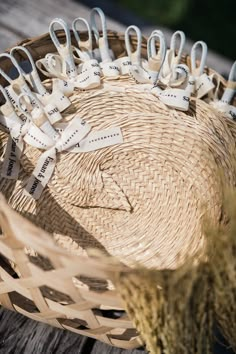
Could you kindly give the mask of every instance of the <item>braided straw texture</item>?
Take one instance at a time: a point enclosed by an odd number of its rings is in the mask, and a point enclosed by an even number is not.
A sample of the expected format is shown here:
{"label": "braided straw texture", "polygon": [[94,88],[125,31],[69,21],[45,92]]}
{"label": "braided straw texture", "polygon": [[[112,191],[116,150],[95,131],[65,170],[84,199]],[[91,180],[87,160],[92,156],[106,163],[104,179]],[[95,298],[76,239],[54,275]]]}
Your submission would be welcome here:
{"label": "braided straw texture", "polygon": [[[0,273],[1,280],[0,301],[2,305],[20,312],[34,319],[90,336],[121,348],[131,348],[139,345],[136,332],[124,311],[103,312],[105,310],[123,309],[112,283],[108,281],[110,267],[87,257],[86,248],[96,248],[116,257],[124,264],[134,266],[137,262],[147,267],[175,269],[184,263],[188,257],[204,253],[204,237],[201,226],[201,220],[205,210],[218,225],[221,217],[222,198],[217,170],[222,169],[226,183],[233,185],[235,181],[233,164],[236,132],[231,121],[200,100],[192,99],[188,113],[169,109],[150,93],[141,91],[131,78],[122,77],[118,80],[104,82],[100,88],[87,91],[76,91],[71,98],[72,104],[64,115],[65,120],[70,120],[77,114],[88,122],[94,131],[116,126],[121,128],[125,143],[89,153],[74,154],[64,152],[60,154],[53,177],[37,202],[24,196],[22,187],[32,172],[41,152],[27,145],[22,160],[22,169],[19,181],[0,180],[0,189],[11,206],[43,230],[37,228],[11,210],[2,198],[0,206],[3,235],[0,239],[3,258]],[[24,45],[28,48],[35,59],[43,58],[46,53],[55,51],[48,34],[39,38],[24,41]],[[109,43],[117,57],[125,55],[123,36],[110,32]],[[7,134],[1,133],[0,155],[3,155]],[[8,71],[8,61],[1,65]],[[73,254],[69,257],[63,248]],[[143,41],[143,53],[147,46]],[[52,237],[61,248],[55,246]],[[12,266],[16,272],[8,271]],[[183,57],[185,63],[189,57]]]}

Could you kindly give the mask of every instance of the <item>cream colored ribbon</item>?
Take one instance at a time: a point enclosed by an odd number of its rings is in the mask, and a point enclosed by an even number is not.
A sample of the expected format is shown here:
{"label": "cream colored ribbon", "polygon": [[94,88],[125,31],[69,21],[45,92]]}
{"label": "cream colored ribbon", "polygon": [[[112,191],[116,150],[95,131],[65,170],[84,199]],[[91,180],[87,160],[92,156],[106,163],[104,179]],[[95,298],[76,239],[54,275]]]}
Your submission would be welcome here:
{"label": "cream colored ribbon", "polygon": [[[212,91],[215,87],[212,81],[212,80],[204,71],[207,55],[207,47],[206,43],[202,41],[197,41],[193,46],[191,50],[191,70],[192,76],[190,76],[189,84],[187,88],[186,89],[191,92],[189,93],[193,93],[195,94],[197,98],[202,98]],[[199,46],[201,49],[201,57],[199,66],[197,67],[196,53]]]}
{"label": "cream colored ribbon", "polygon": [[32,132],[25,137],[26,142],[31,145],[35,144],[34,137],[36,135],[38,140],[37,145],[38,148],[41,142],[41,149],[46,142],[46,147],[47,151],[44,152],[39,159],[31,177],[29,179],[25,188],[25,193],[30,196],[37,200],[40,197],[43,190],[49,181],[52,176],[56,163],[56,159],[57,153],[64,151],[70,148],[80,142],[89,132],[91,128],[86,122],[78,117],[75,117],[61,134],[60,138],[56,142],[51,139],[49,140],[47,135],[42,132],[39,133],[37,127],[34,127],[34,132]]}
{"label": "cream colored ribbon", "polygon": [[29,125],[27,119],[23,120],[17,115],[15,110],[9,98],[5,89],[0,85],[0,89],[6,101],[0,108],[2,115],[0,115],[0,126],[2,130],[6,132],[10,135],[7,142],[1,173],[2,177],[10,179],[17,179],[19,174],[20,168],[20,158],[22,154],[24,146],[23,141],[23,136],[26,131],[26,127]]}
{"label": "cream colored ribbon", "polygon": [[41,195],[43,190],[48,183],[52,176],[56,165],[57,154],[63,151],[67,151],[73,153],[77,153],[93,151],[99,149],[117,144],[123,143],[123,137],[120,128],[116,127],[101,131],[89,133],[91,128],[88,123],[76,116],[71,122],[66,124],[62,123],[57,123],[57,129],[60,134],[60,138],[55,142],[46,135],[35,126],[32,126],[30,130],[24,139],[26,143],[41,149],[46,150],[39,159],[31,177],[29,179],[25,188],[25,193],[37,200]]}
{"label": "cream colored ribbon", "polygon": [[218,98],[218,93],[219,95],[218,89],[220,83],[218,79],[218,86],[214,94],[213,99],[210,103],[215,108],[220,111],[224,113],[228,117],[234,120],[236,120],[236,107],[231,104],[236,93],[236,61],[235,61],[232,66],[229,75],[227,84],[221,99]]}

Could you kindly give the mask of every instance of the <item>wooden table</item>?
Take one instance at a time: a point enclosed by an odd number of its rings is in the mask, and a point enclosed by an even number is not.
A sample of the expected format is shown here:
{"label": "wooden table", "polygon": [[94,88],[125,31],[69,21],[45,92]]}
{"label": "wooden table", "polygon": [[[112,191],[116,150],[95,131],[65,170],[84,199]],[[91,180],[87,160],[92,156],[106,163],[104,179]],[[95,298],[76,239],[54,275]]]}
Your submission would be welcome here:
{"label": "wooden table", "polygon": [[24,317],[22,315],[0,308],[0,354],[20,354],[52,354],[50,353],[84,354],[147,354],[147,352],[139,349],[129,350],[124,350],[112,347],[104,343],[72,333],[72,332],[60,330]]}

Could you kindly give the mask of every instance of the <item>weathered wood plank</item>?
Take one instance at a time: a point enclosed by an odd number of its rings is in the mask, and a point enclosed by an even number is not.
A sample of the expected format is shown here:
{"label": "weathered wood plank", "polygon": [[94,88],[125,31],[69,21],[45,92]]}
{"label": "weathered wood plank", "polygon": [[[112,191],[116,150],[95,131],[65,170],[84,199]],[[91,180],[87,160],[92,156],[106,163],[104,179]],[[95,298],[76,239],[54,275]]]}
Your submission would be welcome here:
{"label": "weathered wood plank", "polygon": [[47,325],[33,321],[19,314],[0,308],[0,354],[12,353],[33,354],[65,353],[72,354],[79,353],[90,354],[145,354],[146,352],[142,350],[124,350],[112,347],[103,343],[78,335],[68,331],[65,331],[51,327]]}
{"label": "weathered wood plank", "polygon": [[[72,21],[77,17],[83,17],[89,19],[90,9],[85,6],[71,0],[66,1],[62,0],[52,1],[54,0],[42,0],[38,1],[24,0],[6,0],[0,2],[0,28],[1,32],[0,45],[0,52],[5,49],[14,45],[16,41],[23,38],[37,36],[46,32],[48,32],[48,27],[51,20],[56,17],[61,17],[71,26]],[[124,26],[108,18],[107,21],[108,27],[118,31],[124,31]],[[9,31],[7,32],[1,30],[5,28]]]}
{"label": "weathered wood plank", "polygon": [[[67,21],[70,25],[74,18],[80,16],[89,19],[89,15],[90,9],[80,3],[70,0],[56,0],[58,1],[48,0],[33,1],[31,0],[7,0],[3,1],[0,1],[0,52],[13,45],[20,39],[39,35],[48,31],[49,22],[56,17],[60,17]],[[227,75],[232,65],[232,61],[216,53],[209,51],[207,60],[207,64],[220,72]],[[140,26],[143,34],[147,36],[151,33],[153,29],[159,28],[165,33],[168,43],[173,32],[168,29],[158,26],[152,27],[143,25],[145,26]],[[108,17],[107,22],[108,28],[119,31],[124,31],[125,26],[118,22],[113,20]],[[186,51],[190,51],[192,44],[192,42],[188,40],[186,44]],[[132,16],[130,24],[136,24],[135,16]],[[104,12],[106,12],[106,2],[103,1]],[[124,16],[126,23],[128,20],[128,16]],[[114,5],[114,18],[116,9],[115,4]]]}

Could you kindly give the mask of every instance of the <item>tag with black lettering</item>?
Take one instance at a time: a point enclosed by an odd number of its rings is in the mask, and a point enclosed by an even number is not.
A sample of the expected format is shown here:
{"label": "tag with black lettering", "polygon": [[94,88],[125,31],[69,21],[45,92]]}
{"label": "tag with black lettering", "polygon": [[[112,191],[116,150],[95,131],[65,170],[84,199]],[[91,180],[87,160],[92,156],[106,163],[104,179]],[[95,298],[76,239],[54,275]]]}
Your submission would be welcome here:
{"label": "tag with black lettering", "polygon": [[20,159],[22,152],[19,147],[16,143],[17,142],[13,141],[11,137],[9,137],[8,140],[4,157],[1,174],[4,178],[17,180],[18,178],[19,173],[20,169]]}
{"label": "tag with black lettering", "polygon": [[36,201],[41,195],[43,190],[49,181],[53,173],[56,163],[56,152],[55,148],[53,148],[41,155],[34,170],[32,175],[29,179],[25,188],[25,193],[30,196],[34,198]]}
{"label": "tag with black lettering", "polygon": [[215,87],[213,83],[209,77],[205,73],[198,77],[196,78],[195,89],[195,91],[197,98],[201,98],[211,91]]}
{"label": "tag with black lettering", "polygon": [[232,105],[230,105],[220,100],[218,101],[214,101],[211,103],[212,105],[213,106],[221,112],[225,113],[226,116],[234,120],[236,120],[236,107]]}
{"label": "tag with black lettering", "polygon": [[123,138],[121,130],[119,127],[113,127],[108,129],[100,131],[92,132],[84,139],[82,140],[77,144],[73,147],[68,150],[73,153],[86,152],[93,151],[110,146],[120,144],[124,143],[123,142]]}
{"label": "tag with black lettering", "polygon": [[122,75],[124,75],[129,74],[131,66],[132,66],[132,63],[129,57],[128,56],[126,57],[122,57],[115,60],[114,62],[119,68],[121,76]]}
{"label": "tag with black lettering", "polygon": [[100,65],[100,67],[102,71],[102,75],[107,78],[113,78],[111,79],[118,78],[120,75],[120,71],[119,66],[115,63],[117,62],[101,62]]}
{"label": "tag with black lettering", "polygon": [[53,92],[55,92],[59,91],[67,97],[71,96],[73,94],[74,90],[74,85],[72,81],[68,81],[60,79],[53,79]]}
{"label": "tag with black lettering", "polygon": [[57,106],[50,103],[45,106],[44,107],[45,112],[49,120],[52,125],[54,124],[62,119],[62,117],[59,110]]}
{"label": "tag with black lettering", "polygon": [[193,94],[195,91],[195,77],[191,75],[190,74],[187,85],[185,89],[187,91],[191,94]]}
{"label": "tag with black lettering", "polygon": [[184,90],[180,89],[166,89],[159,93],[158,96],[161,101],[168,106],[182,111],[187,111],[189,108],[190,97],[190,93]]}
{"label": "tag with black lettering", "polygon": [[229,105],[228,108],[228,112],[227,113],[229,114],[230,118],[233,118],[231,119],[236,120],[236,107],[231,105]]}
{"label": "tag with black lettering", "polygon": [[75,87],[79,89],[91,89],[100,86],[101,81],[100,77],[101,75],[100,70],[92,69],[88,70],[86,70],[86,71],[80,74],[76,77],[75,81],[73,81]]}
{"label": "tag with black lettering", "polygon": [[130,74],[137,83],[151,83],[152,78],[151,76],[145,69],[140,66],[136,65],[132,65],[132,66],[130,70]]}

